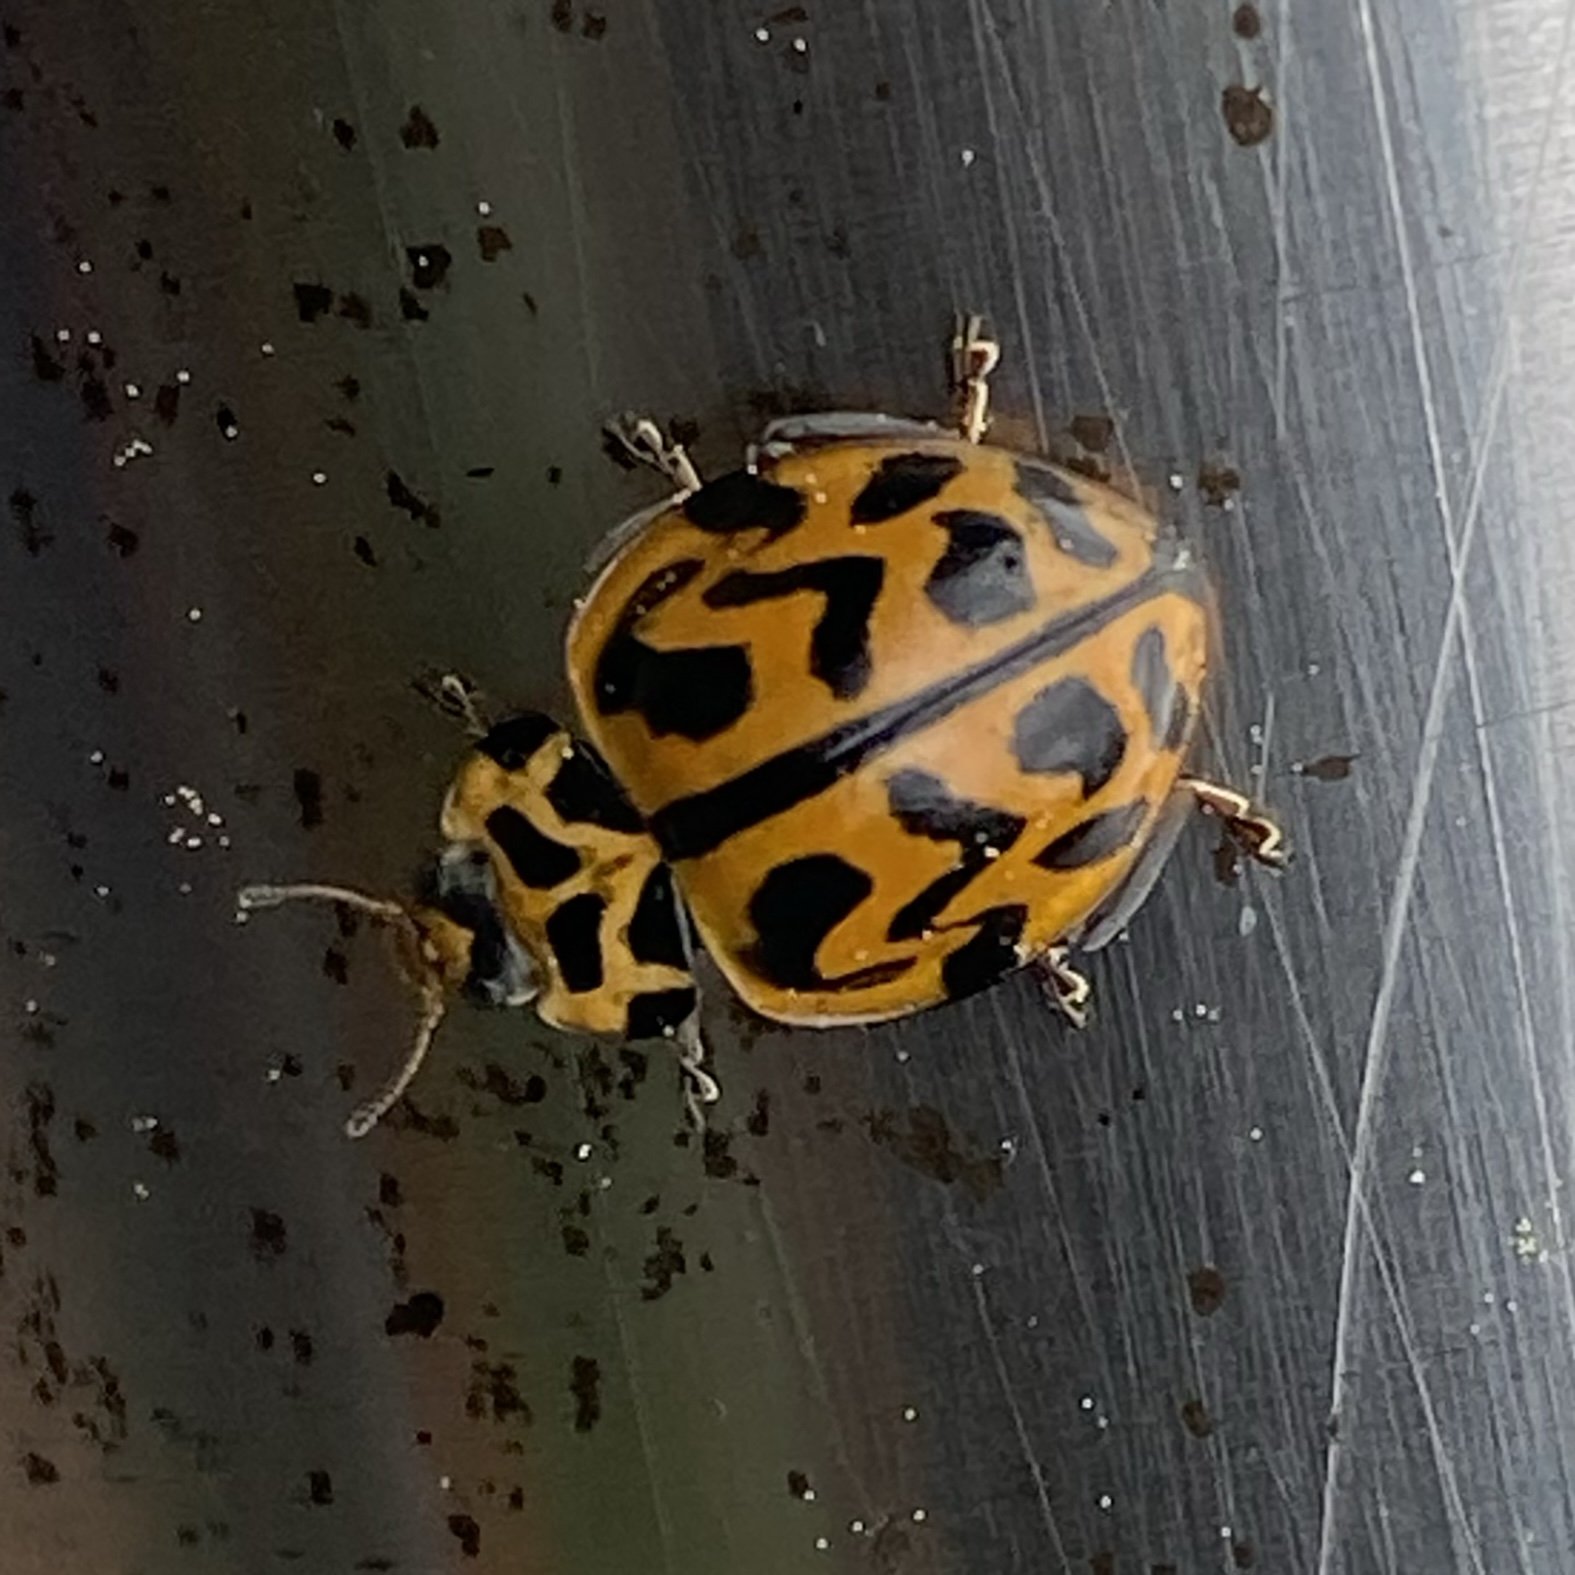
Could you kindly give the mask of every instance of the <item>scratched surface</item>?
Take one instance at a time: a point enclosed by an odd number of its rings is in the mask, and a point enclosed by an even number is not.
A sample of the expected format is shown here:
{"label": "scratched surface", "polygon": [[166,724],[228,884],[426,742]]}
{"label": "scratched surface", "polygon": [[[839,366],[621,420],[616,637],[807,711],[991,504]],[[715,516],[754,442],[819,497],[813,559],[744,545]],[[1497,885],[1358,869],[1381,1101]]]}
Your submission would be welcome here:
{"label": "scratched surface", "polygon": [[[1222,4],[687,4],[213,5],[6,0],[0,11],[0,490],[0,835],[3,839],[0,1521],[8,1573],[181,1571],[976,1572],[1561,1572],[1574,1565],[1575,1308],[1562,1207],[1571,1143],[1570,630],[1575,149],[1567,17],[1539,0]],[[306,910],[232,924],[238,882],[309,874],[397,890],[422,856],[459,736],[410,686],[428,668],[460,668],[497,698],[563,710],[558,640],[590,544],[652,489],[602,459],[596,425],[628,405],[698,424],[701,463],[721,468],[765,415],[819,404],[938,411],[944,325],[961,303],[992,312],[1008,355],[996,385],[1002,436],[1136,475],[1215,566],[1227,624],[1205,753],[1280,808],[1300,857],[1284,879],[1225,878],[1199,825],[1123,944],[1096,962],[1096,1025],[1071,1038],[1024,981],[901,1030],[783,1034],[708,1003],[726,1097],[704,1149],[681,1138],[676,1080],[662,1056],[587,1050],[505,1017],[456,1017],[409,1106],[360,1146],[339,1137],[342,1114],[400,1053],[412,1012],[374,940]]]}

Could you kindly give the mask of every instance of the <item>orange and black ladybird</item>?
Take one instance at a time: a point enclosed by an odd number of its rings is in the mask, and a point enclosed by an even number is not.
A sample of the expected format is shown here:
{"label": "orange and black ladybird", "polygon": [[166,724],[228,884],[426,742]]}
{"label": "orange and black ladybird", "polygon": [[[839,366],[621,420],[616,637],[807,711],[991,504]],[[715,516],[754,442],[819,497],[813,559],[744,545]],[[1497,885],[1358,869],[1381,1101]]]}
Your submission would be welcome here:
{"label": "orange and black ladybird", "polygon": [[402,927],[408,963],[427,1003],[416,1051],[399,1078],[351,1122],[364,1131],[408,1084],[449,994],[536,1007],[550,1025],[594,1034],[678,1039],[693,1107],[717,1093],[703,1069],[692,958],[698,940],[748,1007],[774,1021],[815,1027],[893,1019],[971,995],[1028,964],[1040,969],[1066,1016],[1081,1023],[1090,987],[1069,959],[1109,943],[1147,896],[1191,806],[1217,814],[1260,862],[1282,863],[1281,833],[1240,792],[1184,773],[1211,656],[1212,598],[1190,549],[1127,496],[1040,459],[984,443],[996,346],[969,317],[952,343],[960,412],[955,426],[840,412],[771,424],[738,470],[703,484],[686,454],[649,421],[626,417],[609,430],[629,454],[666,474],[676,492],[615,531],[566,637],[567,666],[585,743],[533,712],[485,729],[451,787],[441,820],[447,844],[420,900],[410,908],[328,886],[247,888],[243,907],[303,896],[351,902]]}

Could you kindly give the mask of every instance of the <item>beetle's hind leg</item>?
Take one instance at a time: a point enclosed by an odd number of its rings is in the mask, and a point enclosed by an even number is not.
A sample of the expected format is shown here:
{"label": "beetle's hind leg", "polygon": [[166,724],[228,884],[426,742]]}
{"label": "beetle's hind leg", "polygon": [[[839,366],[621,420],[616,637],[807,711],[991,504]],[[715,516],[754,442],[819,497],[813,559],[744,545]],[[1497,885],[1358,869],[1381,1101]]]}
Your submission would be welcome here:
{"label": "beetle's hind leg", "polygon": [[615,458],[655,469],[670,481],[681,497],[700,490],[702,481],[683,444],[669,438],[655,421],[647,416],[626,413],[605,424],[603,429],[610,451]]}
{"label": "beetle's hind leg", "polygon": [[990,395],[988,379],[999,363],[1001,351],[998,342],[987,334],[983,317],[977,314],[959,314],[951,347],[951,369],[953,386],[958,403],[958,427],[963,437],[970,443],[981,443],[988,428]]}
{"label": "beetle's hind leg", "polygon": [[1088,977],[1070,965],[1070,950],[1063,946],[1055,946],[1036,956],[1033,966],[1047,992],[1061,1013],[1073,1027],[1081,1029],[1087,1026],[1092,990]]}
{"label": "beetle's hind leg", "polygon": [[1253,803],[1248,796],[1228,786],[1193,777],[1182,777],[1177,785],[1192,794],[1198,805],[1206,812],[1218,817],[1246,852],[1257,862],[1274,869],[1283,868],[1289,859],[1281,827]]}
{"label": "beetle's hind leg", "polygon": [[674,1041],[679,1050],[678,1060],[683,1081],[685,1112],[695,1130],[703,1132],[707,1125],[704,1108],[720,1099],[720,1086],[704,1065],[708,1052],[701,1031],[698,1007],[674,1032]]}

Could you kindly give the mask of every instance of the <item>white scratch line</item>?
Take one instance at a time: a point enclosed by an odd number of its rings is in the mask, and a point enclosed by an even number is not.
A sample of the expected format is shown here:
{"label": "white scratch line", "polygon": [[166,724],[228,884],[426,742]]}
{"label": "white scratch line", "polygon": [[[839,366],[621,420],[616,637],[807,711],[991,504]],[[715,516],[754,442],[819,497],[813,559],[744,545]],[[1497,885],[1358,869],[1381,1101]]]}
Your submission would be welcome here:
{"label": "white scratch line", "polygon": [[[1451,564],[1451,593],[1434,669],[1410,803],[1385,930],[1380,977],[1366,1044],[1351,1162],[1331,1376],[1330,1417],[1338,1419],[1345,1401],[1347,1364],[1353,1324],[1360,1236],[1366,1231],[1381,1266],[1383,1253],[1370,1219],[1365,1187],[1374,1147],[1379,1096],[1388,1066],[1388,1025],[1396,992],[1443,731],[1443,714],[1453,686],[1453,657],[1465,615],[1466,574],[1479,525],[1484,478],[1508,376],[1509,324],[1513,322],[1558,94],[1551,94],[1531,195],[1522,212],[1522,230],[1496,336],[1487,398],[1473,450],[1465,517],[1457,537],[1446,481],[1438,419],[1389,113],[1383,85],[1371,0],[1355,0],[1384,169],[1385,185],[1405,287],[1407,311],[1434,476],[1435,496],[1447,543],[1458,543]],[[1399,1323],[1452,1528],[1472,1571],[1485,1573],[1428,1385],[1411,1344],[1408,1322]],[[1336,1553],[1334,1538],[1341,1444],[1335,1436],[1327,1449],[1316,1575],[1329,1575]],[[1570,35],[1566,12],[1565,44]]]}

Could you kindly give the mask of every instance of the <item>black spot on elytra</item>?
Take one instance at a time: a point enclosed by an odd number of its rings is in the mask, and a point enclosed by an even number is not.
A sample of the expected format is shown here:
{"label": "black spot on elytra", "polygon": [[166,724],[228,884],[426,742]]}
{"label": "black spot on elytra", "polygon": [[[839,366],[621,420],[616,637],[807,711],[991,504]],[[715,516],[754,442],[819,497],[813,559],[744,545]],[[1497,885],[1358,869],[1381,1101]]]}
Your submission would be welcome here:
{"label": "black spot on elytra", "polygon": [[803,564],[774,572],[734,571],[712,585],[704,594],[705,605],[715,608],[744,607],[812,591],[824,597],[824,609],[811,634],[810,665],[812,674],[840,700],[855,697],[865,688],[870,674],[869,621],[884,580],[884,565],[879,558],[860,556],[845,556]]}
{"label": "black spot on elytra", "polygon": [[1152,738],[1160,748],[1176,749],[1185,740],[1191,713],[1190,699],[1187,693],[1176,681],[1169,663],[1164,634],[1160,627],[1154,626],[1144,632],[1134,647],[1131,671],[1132,684],[1139,691],[1149,718]]}
{"label": "black spot on elytra", "polygon": [[1078,678],[1062,679],[1040,691],[1020,710],[1014,723],[1013,751],[1022,770],[1037,776],[1077,771],[1081,779],[1084,797],[1088,797],[1108,783],[1120,765],[1126,751],[1127,735],[1116,709],[1088,683]]}
{"label": "black spot on elytra", "polygon": [[549,890],[576,874],[581,866],[581,858],[576,850],[545,835],[522,814],[510,805],[500,805],[489,813],[485,823],[487,832],[495,842],[522,883],[536,890]]}
{"label": "black spot on elytra", "polygon": [[807,512],[807,501],[797,490],[774,483],[748,470],[738,470],[717,478],[686,498],[681,509],[688,522],[709,533],[726,534],[763,528],[773,540],[800,525]]}
{"label": "black spot on elytra", "polygon": [[1148,810],[1147,802],[1140,799],[1091,817],[1052,841],[1033,858],[1035,864],[1048,870],[1066,870],[1077,869],[1098,862],[1130,844],[1146,817]]}
{"label": "black spot on elytra", "polygon": [[317,283],[297,281],[292,287],[298,318],[302,323],[312,324],[331,310],[334,298],[333,291],[326,286]]}
{"label": "black spot on elytra", "polygon": [[447,247],[438,242],[406,247],[406,255],[411,271],[411,284],[418,290],[425,291],[435,289],[444,283],[452,263],[452,255]]}
{"label": "black spot on elytra", "polygon": [[667,866],[658,864],[651,870],[644,883],[627,931],[629,952],[639,962],[685,968],[688,964],[678,912],[671,871]]}
{"label": "black spot on elytra", "polygon": [[601,927],[607,904],[605,899],[596,893],[585,892],[569,900],[556,909],[546,923],[546,936],[566,988],[572,993],[584,993],[600,988],[605,980],[601,939]]}
{"label": "black spot on elytra", "polygon": [[948,546],[933,568],[925,586],[926,596],[953,623],[974,627],[995,623],[1032,609],[1036,599],[1022,538],[1014,527],[998,516],[975,510],[955,510],[936,513],[934,522],[948,533]]}
{"label": "black spot on elytra", "polygon": [[401,143],[408,149],[434,149],[440,145],[439,129],[420,105],[412,105],[400,130]]}
{"label": "black spot on elytra", "polygon": [[626,1036],[632,1040],[651,1039],[665,1037],[669,1031],[677,1029],[694,1014],[698,1002],[695,989],[682,987],[637,994],[629,1001],[626,1018]]}
{"label": "black spot on elytra", "polygon": [[1047,465],[1028,460],[1019,460],[1016,465],[1016,491],[1043,516],[1058,549],[1076,561],[1092,568],[1108,568],[1116,562],[1119,555],[1116,547],[1095,528],[1077,493],[1070,483]]}
{"label": "black spot on elytra", "polygon": [[576,1403],[575,1430],[583,1432],[592,1430],[601,1417],[600,1385],[601,1375],[599,1364],[594,1358],[576,1355],[572,1361],[570,1391]]}
{"label": "black spot on elytra", "polygon": [[939,914],[991,861],[993,856],[1014,845],[1026,825],[1021,817],[953,795],[939,776],[912,767],[895,773],[885,784],[892,815],[907,833],[934,841],[957,843],[959,852],[956,865],[925,888],[894,915],[887,930],[887,939],[895,941],[917,938],[931,928]]}
{"label": "black spot on elytra", "polygon": [[826,937],[872,893],[875,884],[868,874],[837,855],[824,853],[804,856],[778,865],[767,874],[749,901],[748,913],[757,938],[742,955],[758,976],[781,988],[803,990],[850,990],[881,983],[912,968],[913,958],[898,959],[831,978],[820,973],[815,956]]}
{"label": "black spot on elytra", "polygon": [[514,714],[492,726],[476,746],[479,751],[508,771],[519,771],[550,738],[562,730],[552,718],[540,712],[529,711]]}
{"label": "black spot on elytra", "polygon": [[605,829],[633,834],[643,830],[644,822],[598,753],[589,746],[576,741],[546,790],[547,801],[565,824],[588,823]]}
{"label": "black spot on elytra", "polygon": [[951,715],[976,698],[1066,652],[1151,596],[1158,574],[1144,574],[1099,600],[1056,615],[1003,650],[914,694],[785,749],[721,783],[671,801],[650,816],[651,832],[671,862],[694,858],[713,850],[742,829],[756,825],[821,793],[867,761],[888,751],[904,738]]}
{"label": "black spot on elytra", "polygon": [[715,646],[662,651],[644,644],[633,631],[643,619],[686,586],[704,567],[698,559],[679,560],[647,577],[625,607],[597,660],[595,679],[596,704],[603,716],[637,711],[655,736],[675,734],[698,742],[725,731],[745,713],[752,697],[752,675],[746,650],[739,646]]}
{"label": "black spot on elytra", "polygon": [[961,461],[947,454],[903,453],[889,457],[883,461],[858,495],[851,508],[851,520],[856,524],[878,523],[898,516],[936,497],[963,469]]}
{"label": "black spot on elytra", "polygon": [[985,989],[1021,966],[1022,960],[1017,948],[1027,917],[1027,909],[1020,905],[1004,905],[986,910],[973,921],[977,926],[975,934],[962,946],[948,956],[942,966],[942,983],[948,1000],[957,1000]]}
{"label": "black spot on elytra", "polygon": [[391,1337],[414,1335],[424,1339],[430,1338],[443,1321],[445,1310],[443,1298],[435,1292],[418,1291],[402,1303],[396,1303],[385,1318],[385,1333]]}

